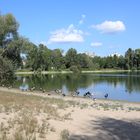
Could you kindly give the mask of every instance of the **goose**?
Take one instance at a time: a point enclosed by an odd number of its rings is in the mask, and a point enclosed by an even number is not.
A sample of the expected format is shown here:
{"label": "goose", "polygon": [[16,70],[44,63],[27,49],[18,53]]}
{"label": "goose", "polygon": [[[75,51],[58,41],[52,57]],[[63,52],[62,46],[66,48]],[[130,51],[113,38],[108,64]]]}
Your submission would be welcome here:
{"label": "goose", "polygon": [[62,93],[62,90],[58,89],[55,89],[55,92],[58,94]]}
{"label": "goose", "polygon": [[42,92],[45,93],[45,89],[42,89]]}
{"label": "goose", "polygon": [[91,93],[89,91],[85,93],[84,96],[85,97],[91,97]]}
{"label": "goose", "polygon": [[13,86],[9,86],[8,89],[11,89],[12,87]]}
{"label": "goose", "polygon": [[35,90],[35,87],[33,87],[32,86],[31,91]]}
{"label": "goose", "polygon": [[79,96],[80,92],[76,90],[75,92],[77,96],[78,94]]}
{"label": "goose", "polygon": [[108,93],[104,95],[105,99],[109,98],[108,97]]}
{"label": "goose", "polygon": [[63,92],[62,95],[64,98],[66,96]]}

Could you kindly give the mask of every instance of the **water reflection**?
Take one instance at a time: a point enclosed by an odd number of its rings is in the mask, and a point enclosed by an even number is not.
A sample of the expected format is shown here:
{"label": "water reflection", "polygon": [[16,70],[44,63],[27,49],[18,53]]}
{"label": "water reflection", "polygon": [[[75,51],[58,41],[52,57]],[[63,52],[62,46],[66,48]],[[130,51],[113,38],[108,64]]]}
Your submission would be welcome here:
{"label": "water reflection", "polygon": [[[29,88],[29,86],[27,82],[26,81],[26,77],[23,77],[22,81],[23,79],[22,84],[19,88],[19,89],[23,91],[27,91]],[[20,79],[20,78],[19,77],[19,79]]]}

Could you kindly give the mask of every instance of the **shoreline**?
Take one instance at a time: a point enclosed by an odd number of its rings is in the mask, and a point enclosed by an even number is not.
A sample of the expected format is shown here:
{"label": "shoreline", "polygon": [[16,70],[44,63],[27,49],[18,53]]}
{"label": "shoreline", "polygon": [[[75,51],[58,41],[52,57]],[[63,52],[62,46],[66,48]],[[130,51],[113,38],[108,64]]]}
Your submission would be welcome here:
{"label": "shoreline", "polygon": [[[43,93],[40,91],[35,90],[33,91],[22,91],[19,89],[13,88],[9,89],[6,87],[0,87],[0,92],[4,92],[16,94],[21,94],[29,96],[31,95],[36,96],[47,98],[50,98],[63,99],[67,101],[68,100],[76,100],[74,101],[82,100],[86,102],[88,101],[92,101],[94,102],[91,98],[87,98],[80,96],[73,96],[75,97],[68,95],[67,95],[64,97],[61,95],[55,93],[55,91],[48,91],[44,93]],[[121,100],[107,99],[98,98],[94,101],[99,102],[112,102],[116,103],[116,102],[120,103],[129,104],[140,105],[140,102],[129,101],[125,100]]]}
{"label": "shoreline", "polygon": [[[19,75],[26,74],[70,74],[74,72],[70,71],[65,71],[61,70],[63,71],[45,71],[39,72],[35,71],[37,72],[33,71],[22,71],[24,72],[20,71],[16,71],[15,74]],[[110,70],[106,69],[104,70],[89,70],[85,71],[87,70],[83,70],[80,72],[84,74],[85,73],[110,73],[125,72],[140,72],[140,70],[133,70],[135,71],[129,70]]]}

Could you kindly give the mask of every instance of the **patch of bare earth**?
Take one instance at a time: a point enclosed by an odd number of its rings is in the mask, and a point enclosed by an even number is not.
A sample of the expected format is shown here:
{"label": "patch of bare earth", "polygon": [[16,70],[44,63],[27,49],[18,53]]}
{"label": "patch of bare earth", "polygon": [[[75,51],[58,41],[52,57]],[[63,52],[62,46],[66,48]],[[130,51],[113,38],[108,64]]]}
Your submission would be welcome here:
{"label": "patch of bare earth", "polygon": [[140,104],[131,103],[115,101],[111,101],[99,100],[95,101],[88,99],[79,98],[63,97],[45,96],[29,95],[29,93],[20,94],[16,93],[5,92],[0,92],[0,140],[62,140],[122,140],[139,140],[140,136]]}

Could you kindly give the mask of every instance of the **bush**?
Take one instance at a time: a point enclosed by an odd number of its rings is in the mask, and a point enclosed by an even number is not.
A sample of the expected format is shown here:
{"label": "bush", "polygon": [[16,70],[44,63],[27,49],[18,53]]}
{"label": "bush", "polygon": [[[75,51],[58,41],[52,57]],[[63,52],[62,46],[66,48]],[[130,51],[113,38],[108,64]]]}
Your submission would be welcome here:
{"label": "bush", "polygon": [[14,77],[14,68],[10,60],[7,59],[2,57],[1,55],[0,57],[0,79],[1,83],[4,82],[6,82],[10,80],[8,79],[13,79]]}
{"label": "bush", "polygon": [[136,69],[139,70],[140,70],[140,66]]}
{"label": "bush", "polygon": [[72,71],[75,73],[79,73],[80,71],[80,69],[78,67],[74,65],[75,66],[71,66],[70,69]]}
{"label": "bush", "polygon": [[132,71],[136,71],[137,69],[138,68],[134,67],[133,66]]}
{"label": "bush", "polygon": [[64,129],[61,133],[61,139],[59,140],[68,140],[69,138],[69,131],[65,129],[65,131]]}
{"label": "bush", "polygon": [[41,67],[40,69],[39,67],[37,70],[37,73],[41,73],[42,71]]}

